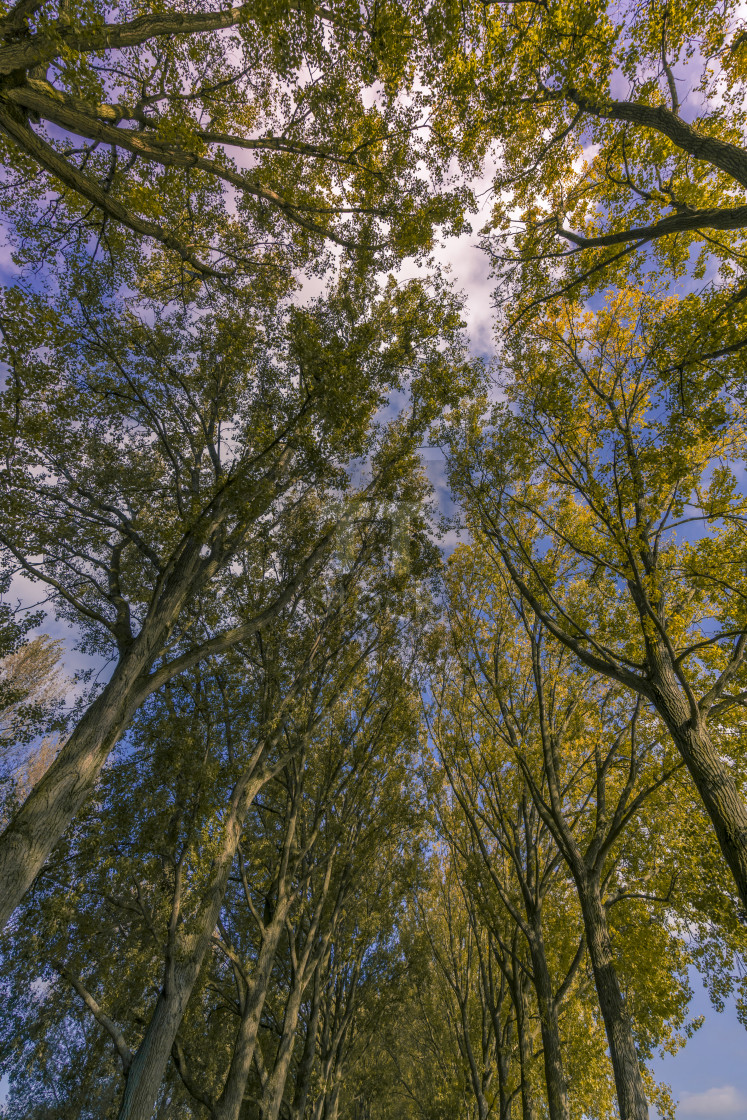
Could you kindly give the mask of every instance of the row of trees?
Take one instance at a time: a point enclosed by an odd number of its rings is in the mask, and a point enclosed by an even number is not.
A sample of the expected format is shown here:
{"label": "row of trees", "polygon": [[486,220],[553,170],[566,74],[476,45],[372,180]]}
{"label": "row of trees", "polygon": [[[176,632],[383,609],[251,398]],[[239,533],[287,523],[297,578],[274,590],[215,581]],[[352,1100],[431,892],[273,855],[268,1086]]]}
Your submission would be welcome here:
{"label": "row of trees", "polygon": [[[690,1033],[688,967],[700,967],[717,1007],[740,981],[747,901],[745,520],[744,278],[743,34],[736,5],[563,3],[421,4],[87,5],[21,0],[0,14],[4,196],[18,277],[2,292],[0,734],[4,755],[0,885],[3,1067],[10,1079],[8,1117],[446,1118],[549,1120],[672,1111],[647,1067],[655,1050],[677,1048]],[[440,236],[465,230],[486,159],[496,162],[493,215],[481,234],[496,271],[499,341],[493,368],[470,357],[459,299],[427,256]],[[443,565],[418,450],[437,440],[469,540]],[[71,627],[89,666],[67,690],[58,669],[59,644],[28,634],[51,612]],[[385,273],[409,256],[427,266],[414,281]]]}

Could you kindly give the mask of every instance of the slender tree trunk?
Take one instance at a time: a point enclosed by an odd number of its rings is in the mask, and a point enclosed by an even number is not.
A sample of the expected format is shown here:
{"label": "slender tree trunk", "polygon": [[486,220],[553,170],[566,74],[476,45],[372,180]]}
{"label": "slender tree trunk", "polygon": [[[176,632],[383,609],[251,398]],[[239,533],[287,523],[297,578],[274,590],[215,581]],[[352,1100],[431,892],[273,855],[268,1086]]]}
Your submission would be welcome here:
{"label": "slender tree trunk", "polygon": [[486,1100],[481,1077],[476,1062],[470,1036],[470,1025],[467,1010],[467,1002],[469,991],[459,994],[458,999],[463,1038],[462,1048],[468,1062],[473,1093],[477,1106],[478,1120],[486,1120],[489,1112],[488,1104]]}
{"label": "slender tree trunk", "polygon": [[593,969],[597,993],[606,1031],[613,1068],[621,1120],[648,1120],[649,1111],[631,1026],[625,1007],[614,965],[606,912],[596,879],[583,875],[576,880],[581,904],[587,943]]}
{"label": "slender tree trunk", "polygon": [[119,1120],[150,1120],[162,1082],[173,1044],[180,1026],[202,962],[201,956],[199,961],[189,961],[183,966],[174,970],[171,978],[160,992],[144,1038],[129,1069],[123,1098],[119,1113]]}
{"label": "slender tree trunk", "polygon": [[242,825],[249,807],[266,780],[261,774],[251,778],[247,774],[235,785],[231,800],[231,812],[226,824],[221,848],[214,860],[211,878],[203,897],[199,913],[191,926],[192,931],[187,944],[178,938],[167,965],[164,983],[145,1034],[129,1069],[118,1120],[150,1120],[170,1055],[192,991],[197,980],[217,923],[240,838]]}
{"label": "slender tree trunk", "polygon": [[498,1081],[499,1120],[511,1120],[512,1112],[512,1098],[509,1092],[509,1075],[510,1069],[508,1047],[507,1049],[508,1036],[497,1039],[496,1052],[496,1065]]}
{"label": "slender tree trunk", "polygon": [[321,1000],[321,964],[318,964],[314,972],[311,1006],[304,1042],[304,1047],[298,1070],[293,1103],[291,1109],[291,1120],[304,1120],[308,1095],[315,1059],[318,1028]]}
{"label": "slender tree trunk", "polygon": [[287,907],[279,904],[272,921],[266,930],[252,979],[252,987],[248,993],[244,1011],[235,1040],[228,1075],[222,1092],[213,1112],[213,1120],[238,1120],[253,1059],[261,1017],[269,986],[277,948],[283,928]]}
{"label": "slender tree trunk", "polygon": [[323,1120],[337,1120],[339,1109],[340,1079],[336,1078],[335,1082],[331,1089],[326,1093],[324,1099]]}
{"label": "slender tree trunk", "polygon": [[297,977],[296,983],[289,995],[284,1014],[281,1039],[272,1072],[263,1090],[260,1108],[262,1120],[277,1120],[281,1106],[286,1082],[293,1054],[299,1015],[305,986],[301,977]]}
{"label": "slender tree trunk", "polygon": [[526,1021],[527,1017],[526,996],[525,988],[517,963],[514,963],[510,983],[516,1021],[521,1091],[522,1115],[523,1120],[536,1120],[536,1112],[530,1077],[531,1058],[531,1041]]}
{"label": "slender tree trunk", "polygon": [[556,1006],[541,932],[536,915],[530,939],[530,948],[543,1046],[544,1067],[547,1089],[549,1120],[570,1120],[567,1086],[563,1065]]}

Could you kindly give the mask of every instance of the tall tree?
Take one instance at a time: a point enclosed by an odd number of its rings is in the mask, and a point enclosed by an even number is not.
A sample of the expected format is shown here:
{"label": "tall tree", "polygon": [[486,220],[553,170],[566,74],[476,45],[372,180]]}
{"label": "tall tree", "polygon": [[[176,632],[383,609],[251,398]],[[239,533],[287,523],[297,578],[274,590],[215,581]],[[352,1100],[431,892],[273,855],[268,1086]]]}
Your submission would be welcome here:
{"label": "tall tree", "polygon": [[[743,905],[747,907],[747,809],[736,772],[715,745],[713,735],[728,712],[745,704],[747,629],[744,604],[744,490],[730,464],[745,450],[744,408],[726,386],[720,368],[705,363],[685,386],[661,374],[668,361],[671,297],[663,301],[631,291],[614,294],[599,312],[577,312],[570,306],[557,307],[537,321],[513,348],[505,385],[512,407],[498,407],[484,428],[468,420],[454,443],[453,482],[469,513],[537,617],[584,665],[642,696],[654,706],[679,749],[706,808]],[[548,563],[557,547],[563,561]],[[744,764],[735,740],[734,762]]]}
{"label": "tall tree", "polygon": [[[248,638],[299,597],[312,576],[335,551],[341,523],[366,514],[358,496],[346,511],[344,493],[352,487],[345,466],[356,456],[373,455],[374,473],[362,496],[396,496],[400,462],[450,396],[457,392],[439,323],[447,327],[459,347],[459,320],[455,306],[431,298],[420,283],[392,286],[378,295],[346,277],[335,292],[304,309],[209,299],[202,315],[186,310],[152,311],[154,322],[127,313],[116,320],[80,302],[73,322],[82,332],[72,340],[42,303],[10,293],[15,322],[6,329],[6,355],[13,370],[3,397],[4,488],[7,514],[0,542],[24,574],[46,586],[61,614],[82,628],[87,648],[114,661],[109,681],[91,701],[52,766],[6,830],[0,842],[1,915],[7,919],[91,789],[108,754],[145,699],[181,671]],[[305,501],[331,486],[344,497],[328,503],[320,520],[294,521],[296,565],[280,574],[274,566],[275,544]],[[219,592],[232,580],[231,566],[245,548],[253,548],[244,588],[250,611],[239,621]],[[377,434],[368,425],[392,389],[412,389],[412,407],[400,423]],[[193,612],[208,590],[212,598],[196,627]],[[387,452],[375,457],[377,439]]]}
{"label": "tall tree", "polygon": [[[614,1072],[620,1116],[645,1118],[648,1114],[645,1070],[638,1056],[636,1034],[648,1054],[653,1039],[665,1040],[681,1010],[657,995],[662,989],[682,992],[681,977],[653,974],[648,963],[625,962],[625,985],[618,976],[619,948],[613,950],[613,930],[627,922],[621,911],[635,898],[675,913],[683,901],[677,875],[680,819],[671,813],[674,779],[684,763],[665,732],[637,698],[577,666],[571,653],[548,637],[539,621],[494,566],[480,541],[454,555],[449,568],[449,646],[474,690],[470,694],[486,725],[526,780],[534,802],[572,876],[578,894],[587,947]],[[652,845],[647,857],[635,855],[640,836],[662,836],[663,859]],[[662,956],[678,968],[683,949],[673,939]],[[646,1027],[634,1021],[631,1009],[647,1006]],[[692,800],[677,782],[677,797]]]}
{"label": "tall tree", "polygon": [[[37,969],[35,982],[50,986],[44,1022],[32,1027],[13,1064],[22,1109],[30,1093],[43,1095],[43,1072],[54,1055],[48,1044],[67,1022],[95,1021],[105,1046],[97,1045],[99,1077],[112,1079],[110,1053],[116,1056],[126,1080],[119,1116],[151,1117],[155,1105],[179,1104],[185,1090],[216,1116],[237,1117],[247,1087],[279,958],[296,946],[289,962],[303,983],[280,981],[286,1009],[283,1045],[274,1056],[265,1048],[268,1104],[282,1102],[295,1040],[298,1002],[314,971],[298,964],[304,935],[323,976],[345,891],[356,881],[350,862],[368,830],[392,829],[392,839],[409,823],[400,756],[413,738],[417,710],[408,680],[403,624],[420,562],[413,551],[409,569],[386,575],[384,560],[394,546],[386,515],[362,534],[361,558],[337,577],[358,590],[341,600],[333,578],[306,600],[304,613],[283,612],[272,632],[207,667],[195,667],[142,708],[129,739],[103,777],[100,804],[62,843],[28,901],[33,923],[21,923],[3,953],[19,996]],[[9,1019],[6,1043],[11,1052],[22,1037]],[[356,876],[366,874],[364,852],[355,857]],[[18,955],[26,955],[27,967],[18,969]],[[76,1060],[71,1077],[84,1075]]]}

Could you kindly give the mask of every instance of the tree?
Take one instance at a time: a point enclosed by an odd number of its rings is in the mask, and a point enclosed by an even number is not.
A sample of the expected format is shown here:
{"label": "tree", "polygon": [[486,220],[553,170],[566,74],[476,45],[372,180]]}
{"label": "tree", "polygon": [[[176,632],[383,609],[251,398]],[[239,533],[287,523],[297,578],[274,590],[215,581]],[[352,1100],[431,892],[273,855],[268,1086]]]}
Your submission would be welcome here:
{"label": "tree", "polygon": [[60,670],[61,642],[43,634],[19,645],[0,660],[0,785],[3,794],[0,816],[4,825],[20,801],[26,797],[54,759],[59,745],[60,707],[70,683]]}
{"label": "tree", "polygon": [[[505,385],[512,405],[497,408],[483,431],[470,419],[455,438],[452,478],[473,522],[488,542],[525,600],[550,633],[589,668],[642,696],[654,706],[680,751],[708,813],[743,905],[747,905],[747,814],[739,771],[745,762],[737,748],[733,768],[713,742],[722,718],[744,706],[747,641],[744,612],[744,493],[730,466],[744,449],[743,405],[726,390],[720,369],[706,363],[683,386],[662,375],[672,317],[659,315],[660,301],[633,291],[614,294],[600,312],[578,312],[564,304],[543,316],[513,349]],[[557,548],[562,559],[549,563]],[[675,297],[663,301],[666,313]]]}
{"label": "tree", "polygon": [[[509,955],[510,935],[506,938],[506,928],[519,931],[521,965],[528,978],[536,1005],[544,1073],[544,1095],[551,1120],[566,1120],[571,1114],[567,1061],[560,1023],[563,1006],[573,993],[585,947],[577,918],[568,902],[567,883],[558,874],[558,852],[532,802],[520,771],[505,765],[496,758],[487,759],[488,743],[483,741],[478,720],[452,702],[448,691],[439,687],[431,732],[448,780],[440,826],[469,882],[469,893],[481,896],[483,918],[503,952]],[[533,1104],[525,1097],[525,1106],[533,1116]],[[552,919],[563,913],[560,928]]]}
{"label": "tree", "polygon": [[[147,696],[197,662],[249,638],[299,597],[335,549],[343,523],[367,514],[361,498],[396,499],[401,466],[445,399],[459,392],[439,326],[448,326],[458,347],[459,321],[454,305],[432,302],[421,284],[392,285],[379,297],[345,276],[336,292],[307,309],[209,298],[203,312],[149,309],[156,321],[148,323],[133,310],[117,319],[82,299],[71,322],[61,325],[39,301],[8,295],[15,312],[12,328],[6,319],[6,353],[13,372],[3,398],[6,516],[0,541],[23,573],[46,586],[61,614],[82,627],[86,648],[114,660],[110,679],[87,707],[54,763],[4,833],[0,846],[4,922],[89,793],[111,749]],[[377,436],[368,425],[391,389],[412,385],[413,407],[408,416],[378,434],[385,452],[376,457]],[[252,612],[239,621],[220,597],[239,553],[252,546],[243,587]],[[361,454],[372,457],[374,477],[349,504],[344,495],[352,489],[345,465]],[[292,524],[297,533],[294,566],[280,576],[274,565],[275,542]],[[326,492],[329,496],[322,519],[294,519],[294,512]]]}
{"label": "tree", "polygon": [[452,33],[446,36],[447,61],[434,76],[443,97],[443,117],[465,115],[478,152],[495,143],[500,153],[495,181],[496,202],[487,243],[502,282],[501,300],[514,324],[554,295],[572,293],[578,297],[615,281],[620,267],[646,268],[670,279],[708,277],[713,297],[713,311],[696,336],[679,340],[688,362],[725,345],[736,351],[746,344],[740,306],[745,291],[741,255],[747,215],[742,198],[747,179],[747,153],[744,146],[744,83],[747,40],[739,7],[731,0],[717,7],[699,0],[658,0],[650,5],[529,1],[449,9]]}
{"label": "tree", "polygon": [[[471,702],[524,779],[535,805],[573,879],[578,896],[589,955],[615,1077],[621,1117],[648,1117],[646,1073],[639,1063],[636,1039],[644,1055],[664,1040],[683,1010],[659,993],[683,993],[682,979],[665,971],[658,977],[643,953],[622,961],[619,944],[613,950],[613,931],[626,942],[624,910],[643,902],[655,909],[667,908],[669,930],[678,929],[685,896],[679,884],[680,830],[694,811],[688,787],[675,779],[683,764],[673,744],[640,700],[576,665],[572,653],[552,640],[507,579],[497,572],[482,540],[453,554],[448,573],[449,645],[470,687]],[[683,946],[672,940],[660,959],[674,963],[682,960]],[[671,806],[684,798],[688,807],[674,815]],[[621,966],[626,974],[626,997],[617,971]],[[646,837],[647,851],[637,852],[642,837]]]}
{"label": "tree", "polygon": [[53,640],[46,635],[41,635],[22,644],[12,653],[7,654],[0,662],[0,741],[12,748],[33,736],[41,719],[48,715],[63,693],[63,682],[60,675],[61,644],[59,640]]}
{"label": "tree", "polygon": [[134,259],[141,273],[147,261],[164,282],[194,287],[194,279],[227,282],[262,271],[287,275],[299,265],[318,266],[325,242],[379,252],[380,263],[429,246],[434,223],[460,223],[463,199],[440,190],[444,170],[435,147],[424,142],[425,112],[413,79],[412,42],[419,39],[417,16],[404,4],[391,4],[370,14],[353,2],[248,5],[135,5],[115,10],[102,3],[79,5],[22,0],[9,6],[0,21],[0,69],[6,83],[0,107],[6,169],[5,201],[29,250],[43,258],[57,252],[60,241],[88,247],[94,233],[119,268],[133,251],[123,233],[134,232]]}
{"label": "tree", "polygon": [[[23,1037],[17,1072],[23,1104],[53,1055],[45,1041],[70,1018],[93,1016],[106,1042],[100,1076],[111,1080],[110,1046],[126,1078],[119,1117],[150,1117],[156,1104],[180,1101],[179,1082],[217,1117],[236,1117],[244,1098],[280,953],[295,942],[296,958],[284,990],[283,1044],[273,1058],[265,1048],[267,1111],[279,1108],[290,1069],[301,997],[317,966],[322,969],[346,890],[356,881],[347,864],[365,835],[356,819],[379,829],[386,790],[386,828],[395,825],[402,768],[398,757],[412,735],[414,704],[408,684],[402,619],[412,610],[421,565],[414,535],[409,566],[387,573],[386,556],[399,546],[385,515],[359,530],[359,550],[306,596],[303,611],[283,611],[271,632],[179,678],[142,708],[128,740],[102,778],[101,804],[63,841],[28,901],[32,921],[20,923],[5,954],[14,984],[47,984],[56,975],[43,1024],[19,1036],[13,1022],[6,1041],[11,1049]],[[170,1056],[174,1067],[162,1085]],[[361,853],[357,876],[367,867]],[[410,530],[419,533],[414,510]],[[19,953],[28,964],[17,969]]]}

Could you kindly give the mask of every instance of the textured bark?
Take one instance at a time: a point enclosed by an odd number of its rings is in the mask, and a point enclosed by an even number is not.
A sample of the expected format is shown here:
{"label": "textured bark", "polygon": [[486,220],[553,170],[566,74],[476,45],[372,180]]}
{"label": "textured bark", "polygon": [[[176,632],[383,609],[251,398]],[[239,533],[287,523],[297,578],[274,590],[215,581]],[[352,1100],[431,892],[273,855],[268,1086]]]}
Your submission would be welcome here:
{"label": "textured bark", "polygon": [[320,976],[320,965],[314,972],[312,995],[309,1019],[307,1024],[304,1042],[304,1047],[297,1073],[294,1097],[291,1109],[291,1120],[303,1120],[306,1114],[306,1107],[315,1060],[322,988]]}
{"label": "textured bark", "polygon": [[517,1019],[517,1030],[521,1086],[521,1092],[522,1114],[523,1120],[536,1120],[537,1114],[531,1084],[530,1074],[531,1058],[531,1043],[526,1024],[526,1006],[523,991],[519,995]]}
{"label": "textured bark", "polygon": [[689,771],[713,825],[722,853],[731,871],[745,911],[747,911],[747,808],[727,764],[720,757],[714,746],[704,717],[699,711],[694,715],[672,671],[665,667],[657,673],[652,682],[653,700],[673,739]]}
{"label": "textured bark", "polygon": [[189,924],[193,930],[186,944],[178,939],[166,968],[165,980],[143,1040],[130,1066],[118,1120],[150,1120],[170,1055],[190,997],[197,980],[217,923],[240,838],[243,821],[254,798],[266,781],[266,775],[259,774],[253,777],[246,775],[234,789],[221,848],[214,861],[210,885],[206,891],[197,918]]}
{"label": "textured bark", "polygon": [[531,1040],[526,1021],[527,1016],[525,987],[527,983],[514,956],[510,968],[505,971],[513,1006],[516,1028],[520,1081],[520,1090],[522,1113],[522,1120],[536,1120],[537,1115],[531,1086],[530,1071],[532,1056]]}
{"label": "textured bark", "polygon": [[73,190],[100,209],[105,214],[139,235],[152,238],[178,254],[182,260],[203,275],[218,276],[222,274],[212,268],[199,258],[189,246],[159,225],[138,216],[105,191],[92,179],[81,172],[31,129],[13,104],[4,107],[0,103],[0,128],[29,156],[43,169],[59,180],[64,186]]}
{"label": "textured bark", "polygon": [[150,667],[162,648],[166,628],[158,627],[158,634],[151,628],[122,659],[101,695],[92,703],[57,757],[16,814],[0,838],[0,929],[4,926],[43,866],[53,848],[89,795],[109,754],[129,724],[138,706],[139,679]]}
{"label": "textured bark", "polygon": [[187,14],[178,12],[167,12],[144,15],[127,22],[88,29],[72,28],[62,19],[57,22],[53,33],[36,33],[0,47],[0,73],[9,74],[15,71],[39,66],[57,56],[66,47],[79,51],[100,51],[137,46],[153,38],[183,34],[193,34],[235,26],[241,18],[242,7],[233,7],[219,11]]}
{"label": "textured bark", "polygon": [[323,1120],[337,1120],[339,1108],[340,1083],[338,1079],[326,1096],[323,1114]]}
{"label": "textured bark", "polygon": [[644,226],[635,226],[622,230],[590,237],[578,234],[559,226],[557,230],[559,235],[581,248],[588,248],[619,245],[637,241],[646,242],[680,232],[693,232],[705,229],[729,231],[747,228],[747,205],[742,207],[697,209],[688,212],[669,214],[654,223]]}
{"label": "textured bark", "polygon": [[[283,1096],[295,1046],[296,1034],[303,998],[309,982],[313,976],[318,1015],[318,974],[328,956],[331,933],[339,912],[339,901],[334,913],[331,927],[317,944],[316,937],[323,907],[328,894],[333,858],[328,858],[324,882],[315,906],[315,911],[306,935],[306,944],[300,959],[294,969],[294,981],[286,1002],[280,1041],[272,1073],[263,1087],[260,1109],[262,1120],[277,1120],[283,1100]],[[307,1036],[304,1049],[304,1059],[309,1060],[308,1045],[316,1040],[316,1026]],[[313,1065],[315,1047],[311,1045],[310,1060]]]}
{"label": "textured bark", "polygon": [[279,903],[271,924],[266,928],[256,966],[253,973],[251,990],[247,994],[245,1006],[235,1040],[228,1075],[222,1092],[213,1111],[213,1120],[238,1120],[242,1105],[247,1082],[253,1061],[260,1021],[270,983],[273,966],[287,911],[287,904]]}
{"label": "textured bark", "polygon": [[585,112],[602,119],[623,121],[654,130],[667,137],[680,150],[721,170],[743,186],[747,188],[747,153],[743,148],[722,139],[698,131],[682,119],[679,115],[662,105],[655,106],[626,101],[600,101],[598,104],[569,86],[567,93],[570,100]]}
{"label": "textured bark", "polygon": [[606,1031],[613,1068],[621,1120],[648,1120],[649,1111],[633,1036],[632,1027],[620,989],[613,958],[606,913],[597,881],[581,873],[581,877],[576,879],[583,917],[587,944],[592,965],[597,993]]}
{"label": "textured bark", "polygon": [[272,1072],[263,1090],[260,1109],[262,1120],[277,1120],[280,1110],[288,1074],[292,1059],[304,987],[298,980],[290,993],[285,1008],[281,1039]]}
{"label": "textured bark", "polygon": [[563,1064],[556,1005],[541,932],[538,919],[530,932],[529,940],[543,1046],[544,1069],[547,1089],[549,1120],[570,1120],[570,1113],[566,1079]]}

